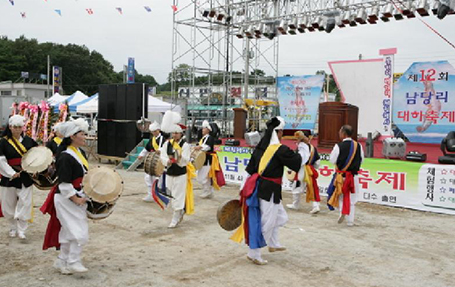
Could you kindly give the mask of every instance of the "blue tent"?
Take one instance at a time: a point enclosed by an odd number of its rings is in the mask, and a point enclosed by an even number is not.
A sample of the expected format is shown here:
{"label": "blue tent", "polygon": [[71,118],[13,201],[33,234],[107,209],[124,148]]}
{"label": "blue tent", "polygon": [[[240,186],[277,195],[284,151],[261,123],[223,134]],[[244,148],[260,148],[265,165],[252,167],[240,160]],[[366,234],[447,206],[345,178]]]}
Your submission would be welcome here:
{"label": "blue tent", "polygon": [[[71,108],[71,105],[77,104],[82,101],[86,100],[88,98],[86,95],[79,91],[77,91],[73,94],[63,102],[60,103],[62,103],[67,102]],[[58,113],[59,111],[59,104],[55,106],[54,107],[54,112]]]}
{"label": "blue tent", "polygon": [[92,100],[97,97],[98,97],[98,93],[95,94],[91,96],[86,99],[76,103],[69,106],[69,111],[72,112],[77,112],[77,106],[81,105],[82,104],[86,103]]}

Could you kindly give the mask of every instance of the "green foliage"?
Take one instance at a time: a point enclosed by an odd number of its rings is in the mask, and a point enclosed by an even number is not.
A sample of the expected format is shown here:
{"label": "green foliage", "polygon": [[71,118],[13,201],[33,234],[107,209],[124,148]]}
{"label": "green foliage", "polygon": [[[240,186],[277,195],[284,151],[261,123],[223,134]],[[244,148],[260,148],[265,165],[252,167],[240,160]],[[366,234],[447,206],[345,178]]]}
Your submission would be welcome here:
{"label": "green foliage", "polygon": [[[91,51],[85,46],[81,46],[73,44],[64,45],[52,43],[40,43],[35,39],[28,39],[22,36],[14,40],[10,40],[6,37],[0,37],[0,77],[0,81],[5,81],[10,80],[14,82],[19,79],[21,70],[32,73],[47,74],[47,56],[50,55],[51,66],[58,66],[62,67],[63,75],[63,88],[65,94],[71,94],[78,90],[90,95],[96,93],[100,84],[123,83],[123,72],[115,72],[111,63],[95,50]],[[142,75],[136,72],[136,82],[145,82],[152,86],[158,85],[153,76],[147,75]]]}
{"label": "green foliage", "polygon": [[[339,90],[334,79],[332,74],[330,74],[329,77],[329,87],[328,92],[336,95],[335,100],[336,101],[340,101],[341,99],[341,95]],[[325,78],[324,83],[324,89],[326,89],[327,81],[327,75],[325,71],[321,70],[316,72],[317,75],[324,75]]]}

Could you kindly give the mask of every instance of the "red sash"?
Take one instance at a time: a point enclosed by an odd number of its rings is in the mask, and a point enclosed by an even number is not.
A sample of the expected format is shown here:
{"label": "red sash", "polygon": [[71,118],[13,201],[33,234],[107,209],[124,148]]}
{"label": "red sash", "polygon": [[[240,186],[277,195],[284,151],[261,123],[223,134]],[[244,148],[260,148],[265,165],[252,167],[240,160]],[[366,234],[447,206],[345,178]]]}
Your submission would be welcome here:
{"label": "red sash", "polygon": [[[54,202],[54,196],[58,188],[58,185],[55,185],[51,190],[48,195],[46,200],[40,209],[40,211],[44,214],[48,213],[50,216],[50,218],[45,235],[43,245],[43,250],[47,250],[48,248],[55,247],[58,251],[60,248],[59,238],[59,234],[61,227],[61,225],[57,217]],[[75,179],[72,183],[73,187],[77,189],[81,187],[82,177]]]}
{"label": "red sash", "polygon": [[15,158],[7,160],[8,164],[11,166],[21,166],[21,162],[22,158]]}
{"label": "red sash", "polygon": [[344,171],[336,170],[337,173],[340,173],[345,174],[345,178],[343,184],[342,190],[343,194],[343,203],[342,214],[347,215],[351,214],[350,213],[350,193],[355,193],[355,189],[354,180],[353,174],[349,171]]}
{"label": "red sash", "polygon": [[311,178],[313,185],[313,189],[315,202],[320,202],[320,198],[319,189],[317,181],[317,179],[319,175],[317,171],[312,164],[310,167],[312,171],[313,174]]}

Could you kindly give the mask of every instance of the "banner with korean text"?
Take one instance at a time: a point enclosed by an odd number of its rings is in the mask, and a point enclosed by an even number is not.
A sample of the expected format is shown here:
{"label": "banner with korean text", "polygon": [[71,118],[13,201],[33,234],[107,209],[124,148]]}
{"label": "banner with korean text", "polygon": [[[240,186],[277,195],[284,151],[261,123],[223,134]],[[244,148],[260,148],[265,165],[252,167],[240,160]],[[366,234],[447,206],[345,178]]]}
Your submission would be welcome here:
{"label": "banner with korean text", "polygon": [[278,97],[280,109],[280,114],[286,122],[285,130],[286,129],[314,130],[315,123],[324,81],[324,75],[313,75],[309,76],[277,77],[277,83]]}
{"label": "banner with korean text", "polygon": [[[391,206],[402,207],[414,209],[455,215],[455,165],[448,165],[426,164],[404,161],[384,159],[369,159],[364,159],[359,175],[360,190],[359,201]],[[246,147],[217,146],[217,153],[227,182],[239,184],[244,180],[245,175],[244,171],[247,165],[253,149]],[[335,171],[334,167],[328,160],[329,154],[321,154],[321,159],[318,182],[321,194],[326,195],[328,187]],[[283,176],[283,190],[289,190],[292,184]]]}
{"label": "banner with korean text", "polygon": [[410,67],[399,79],[394,85],[393,114],[393,121],[411,142],[428,143],[440,143],[442,139],[446,136],[448,132],[455,130],[455,70],[451,64],[447,61],[439,61],[435,62],[421,62],[413,63]]}

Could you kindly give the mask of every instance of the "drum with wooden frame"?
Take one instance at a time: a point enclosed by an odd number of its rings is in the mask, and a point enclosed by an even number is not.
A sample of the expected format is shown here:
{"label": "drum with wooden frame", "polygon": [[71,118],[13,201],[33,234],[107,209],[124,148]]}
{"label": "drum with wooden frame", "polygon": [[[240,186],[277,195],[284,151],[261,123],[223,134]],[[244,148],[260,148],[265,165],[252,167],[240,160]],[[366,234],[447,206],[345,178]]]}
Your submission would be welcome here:
{"label": "drum with wooden frame", "polygon": [[203,167],[206,160],[206,154],[204,151],[200,150],[198,150],[194,147],[192,147],[191,150],[191,161],[196,170],[198,170],[202,168]]}
{"label": "drum with wooden frame", "polygon": [[217,220],[220,226],[225,230],[230,231],[234,230],[240,226],[242,222],[242,211],[241,206],[239,200],[231,200],[224,203],[218,208],[217,215]]}
{"label": "drum with wooden frame", "polygon": [[115,170],[105,167],[98,167],[89,170],[83,178],[82,184],[84,192],[90,200],[87,203],[87,216],[92,219],[102,219],[108,217],[113,212],[116,202],[123,192],[123,181],[120,175]]}
{"label": "drum with wooden frame", "polygon": [[144,164],[144,169],[146,173],[152,176],[160,176],[163,174],[165,167],[162,163],[160,158],[160,154],[158,150],[157,152],[151,152],[145,157]]}
{"label": "drum with wooden frame", "polygon": [[24,171],[30,174],[35,186],[41,190],[50,190],[57,182],[57,175],[54,163],[52,152],[49,148],[42,146],[38,146],[32,148],[22,157],[21,166]]}

